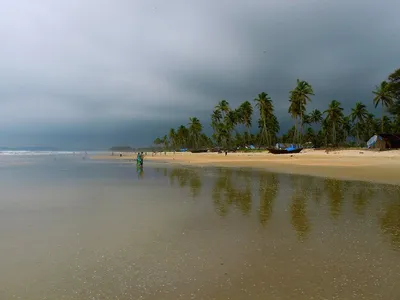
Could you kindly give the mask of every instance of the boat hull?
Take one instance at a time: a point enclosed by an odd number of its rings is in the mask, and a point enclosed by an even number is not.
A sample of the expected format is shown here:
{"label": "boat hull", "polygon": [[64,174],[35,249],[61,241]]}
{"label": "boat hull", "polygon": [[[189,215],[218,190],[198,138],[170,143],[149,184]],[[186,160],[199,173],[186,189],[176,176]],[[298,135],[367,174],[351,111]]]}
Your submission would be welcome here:
{"label": "boat hull", "polygon": [[205,153],[209,151],[206,149],[199,149],[197,150],[190,150],[191,153]]}
{"label": "boat hull", "polygon": [[291,150],[282,149],[268,148],[268,151],[273,154],[289,154],[300,153],[303,149],[304,148],[300,148]]}

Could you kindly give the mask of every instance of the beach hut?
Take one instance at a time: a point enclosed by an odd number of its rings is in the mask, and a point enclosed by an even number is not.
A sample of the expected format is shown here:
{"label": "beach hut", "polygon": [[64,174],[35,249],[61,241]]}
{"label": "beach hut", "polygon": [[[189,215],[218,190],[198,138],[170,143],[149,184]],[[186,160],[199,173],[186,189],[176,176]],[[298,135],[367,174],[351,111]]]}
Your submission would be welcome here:
{"label": "beach hut", "polygon": [[383,150],[396,149],[400,149],[400,134],[392,134],[382,133],[380,134],[376,134],[370,138],[367,142],[367,148],[370,149]]}

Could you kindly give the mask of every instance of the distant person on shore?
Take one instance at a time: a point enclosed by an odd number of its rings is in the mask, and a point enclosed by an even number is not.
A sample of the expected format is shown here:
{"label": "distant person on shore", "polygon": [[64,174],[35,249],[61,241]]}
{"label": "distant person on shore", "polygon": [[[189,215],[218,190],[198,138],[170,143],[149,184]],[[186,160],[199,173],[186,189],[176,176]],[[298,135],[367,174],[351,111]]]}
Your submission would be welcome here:
{"label": "distant person on shore", "polygon": [[144,156],[143,152],[141,152],[140,157],[140,167],[143,167],[143,162]]}

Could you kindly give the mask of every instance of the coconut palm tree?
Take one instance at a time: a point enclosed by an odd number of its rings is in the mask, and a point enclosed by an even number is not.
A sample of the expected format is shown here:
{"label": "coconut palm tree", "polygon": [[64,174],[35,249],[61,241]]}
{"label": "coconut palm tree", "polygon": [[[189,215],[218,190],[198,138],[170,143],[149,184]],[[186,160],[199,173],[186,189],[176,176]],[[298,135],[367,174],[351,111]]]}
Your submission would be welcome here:
{"label": "coconut palm tree", "polygon": [[215,108],[215,110],[219,110],[221,113],[221,117],[224,118],[225,116],[230,110],[229,102],[225,100],[221,100]]}
{"label": "coconut palm tree", "polygon": [[168,136],[166,135],[165,134],[161,140],[161,144],[163,144],[164,150],[168,148],[169,144]]}
{"label": "coconut palm tree", "polygon": [[315,139],[315,135],[314,130],[310,127],[308,127],[305,134],[305,138],[307,142],[311,142],[313,143]]}
{"label": "coconut palm tree", "polygon": [[289,98],[290,105],[288,109],[288,112],[291,116],[294,122],[294,132],[293,136],[297,141],[298,133],[299,133],[298,126],[298,119],[300,115],[301,107],[300,102],[298,99],[294,98],[294,94],[292,92],[290,95],[290,100]]}
{"label": "coconut palm tree", "polygon": [[304,114],[303,119],[303,123],[302,121],[303,126],[306,125],[310,126],[312,124],[310,115],[308,114]]}
{"label": "coconut palm tree", "polygon": [[214,140],[215,140],[217,144],[222,146],[227,147],[230,142],[230,128],[224,123],[222,122],[217,124],[217,129],[213,136],[214,136]]}
{"label": "coconut palm tree", "polygon": [[240,122],[240,112],[237,110],[231,110],[225,115],[224,120],[224,122],[225,126],[228,131],[228,140],[231,141],[231,137],[232,131],[235,131],[236,134],[238,134],[236,127]]}
{"label": "coconut palm tree", "polygon": [[212,114],[211,117],[211,124],[212,126],[218,124],[220,121],[221,123],[222,118],[222,114],[220,110],[219,109],[215,109]]}
{"label": "coconut palm tree", "polygon": [[342,119],[341,124],[342,134],[343,142],[346,142],[348,137],[349,137],[351,133],[353,128],[352,129],[352,124],[350,116],[344,116]]}
{"label": "coconut palm tree", "polygon": [[191,117],[190,119],[189,117],[189,122],[188,127],[190,139],[192,141],[192,145],[193,145],[195,149],[197,149],[203,126],[202,125],[199,119],[195,117]]}
{"label": "coconut palm tree", "polygon": [[153,141],[153,144],[157,146],[161,144],[162,144],[162,140],[158,137]]}
{"label": "coconut palm tree", "polygon": [[322,114],[318,109],[314,109],[309,115],[311,125],[312,124],[317,124],[317,125],[321,123],[323,119]]}
{"label": "coconut palm tree", "polygon": [[252,122],[253,108],[250,102],[248,101],[246,101],[242,103],[239,108],[240,114],[242,120],[242,124],[246,127],[247,132],[249,133]]}
{"label": "coconut palm tree", "polygon": [[377,124],[376,123],[374,114],[370,113],[368,113],[365,119],[365,122],[363,128],[364,129],[362,133],[364,140],[366,140],[376,133]]}
{"label": "coconut palm tree", "polygon": [[176,132],[174,128],[171,128],[168,135],[170,142],[171,147],[172,147],[174,151],[177,143],[176,138],[177,138],[176,136]]}
{"label": "coconut palm tree", "polygon": [[375,96],[373,100],[375,107],[376,108],[379,104],[380,103],[382,107],[381,128],[382,133],[384,128],[384,126],[383,128],[384,122],[384,110],[385,106],[387,108],[392,106],[394,97],[393,93],[390,86],[387,81],[382,81],[380,85],[376,87],[375,91],[372,92]]}
{"label": "coconut palm tree", "polygon": [[398,69],[397,69],[392,73],[388,76],[389,87],[398,103],[399,101],[400,103],[400,68]]}
{"label": "coconut palm tree", "polygon": [[180,125],[177,131],[177,139],[179,142],[180,147],[186,147],[188,142],[188,138],[189,134],[188,135],[188,130],[184,125]]}
{"label": "coconut palm tree", "polygon": [[356,122],[355,126],[357,141],[358,144],[360,144],[360,126],[364,124],[366,119],[368,116],[368,111],[365,105],[361,102],[357,102],[354,108],[352,108],[350,116],[352,122]]}
{"label": "coconut palm tree", "polygon": [[332,126],[332,140],[333,144],[336,144],[337,140],[336,139],[337,128],[340,123],[343,119],[343,108],[341,107],[341,103],[336,100],[332,100],[327,110],[323,111],[326,116],[326,120],[328,124]]}
{"label": "coconut palm tree", "polygon": [[268,122],[270,122],[272,118],[273,114],[273,106],[272,101],[270,97],[267,93],[263,92],[257,95],[259,96],[253,100],[256,102],[256,107],[259,109],[260,117],[259,125],[261,130],[260,133],[260,144],[264,141],[267,145],[271,145],[271,140],[270,131],[268,127]]}
{"label": "coconut palm tree", "polygon": [[312,86],[306,81],[297,79],[297,84],[294,90],[290,91],[290,97],[291,101],[297,102],[297,108],[299,109],[300,125],[300,133],[302,136],[303,132],[303,118],[305,111],[306,106],[308,102],[312,102],[310,96],[314,96],[314,92]]}
{"label": "coconut palm tree", "polygon": [[246,101],[241,104],[237,110],[238,111],[238,115],[240,122],[240,124],[242,124],[245,126],[246,130],[244,137],[244,143],[247,144],[249,143],[249,139],[248,139],[252,122],[253,108],[250,102]]}

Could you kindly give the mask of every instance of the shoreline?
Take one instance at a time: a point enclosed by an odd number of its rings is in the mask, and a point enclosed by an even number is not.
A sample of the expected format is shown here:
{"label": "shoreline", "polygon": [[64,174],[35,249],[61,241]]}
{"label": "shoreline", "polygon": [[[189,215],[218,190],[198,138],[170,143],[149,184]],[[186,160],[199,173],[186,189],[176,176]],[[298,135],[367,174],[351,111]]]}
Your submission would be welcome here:
{"label": "shoreline", "polygon": [[[267,152],[247,153],[230,153],[226,156],[223,154],[211,153],[169,152],[165,154],[163,152],[153,156],[150,154],[145,157],[145,161],[170,163],[177,165],[206,167],[208,166],[219,167],[253,168],[280,173],[293,174],[332,178],[346,180],[367,181],[388,184],[400,185],[400,150],[395,150],[379,152],[364,150],[338,150],[327,153],[321,150],[307,149],[298,154],[287,154],[275,155]],[[132,153],[126,153],[122,156],[100,155],[92,156],[91,159],[132,161],[137,156]]]}

